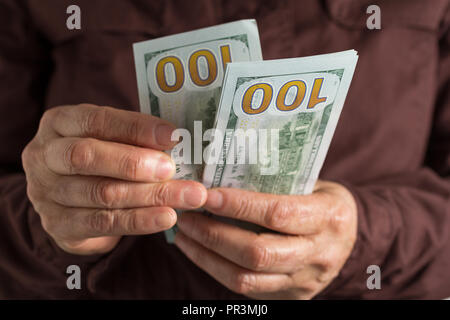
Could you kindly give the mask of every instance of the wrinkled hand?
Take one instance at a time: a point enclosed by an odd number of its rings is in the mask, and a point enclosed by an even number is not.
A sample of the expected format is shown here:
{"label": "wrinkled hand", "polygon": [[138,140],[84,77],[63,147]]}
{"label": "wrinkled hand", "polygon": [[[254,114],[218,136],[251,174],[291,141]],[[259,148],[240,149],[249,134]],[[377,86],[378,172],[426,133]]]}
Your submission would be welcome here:
{"label": "wrinkled hand", "polygon": [[338,274],[351,252],[356,238],[357,224],[357,212],[354,198],[346,188],[336,183],[318,181],[314,193],[305,196],[297,195],[272,195],[227,188],[212,189],[208,191],[208,198],[204,208],[217,215],[251,222],[282,233],[265,233],[257,234],[213,219],[197,213],[184,213],[178,220],[179,231],[176,236],[175,243],[193,262],[229,289],[252,298],[263,299],[310,299],[324,289]]}
{"label": "wrinkled hand", "polygon": [[43,228],[55,241],[57,245],[67,252],[84,255],[108,252],[114,248],[122,235],[148,234],[168,229],[176,223],[176,214],[173,208],[190,209],[201,207],[206,199],[206,189],[199,183],[191,181],[169,180],[175,172],[174,162],[161,150],[170,149],[176,142],[171,142],[171,133],[175,129],[173,125],[158,118],[134,112],[84,104],[82,105],[58,107],[49,110],[43,115],[38,132],[22,153],[22,161],[27,180],[27,195],[40,216]]}

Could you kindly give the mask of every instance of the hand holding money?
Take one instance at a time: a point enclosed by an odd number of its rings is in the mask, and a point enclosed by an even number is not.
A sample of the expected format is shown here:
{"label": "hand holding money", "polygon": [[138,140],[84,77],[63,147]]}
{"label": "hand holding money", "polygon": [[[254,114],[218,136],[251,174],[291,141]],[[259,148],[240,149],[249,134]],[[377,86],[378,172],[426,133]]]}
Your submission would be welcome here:
{"label": "hand holding money", "polygon": [[[262,61],[255,22],[251,19],[136,44],[134,48],[141,110],[171,121],[188,132],[171,154],[177,164],[176,179],[191,179],[200,181],[210,190],[204,207],[212,216],[191,212],[179,215],[178,232],[166,232],[167,241],[173,241],[198,266],[231,290],[255,298],[291,298],[300,299],[311,298],[327,286],[338,273],[350,254],[356,238],[356,204],[350,192],[344,186],[330,182],[316,182],[339,118],[358,58],[356,51],[352,50],[310,57]],[[202,129],[209,130],[206,140],[211,142],[203,151],[191,150],[191,134],[195,138]],[[191,153],[205,157],[204,163],[191,163]],[[193,149],[201,149],[197,143]],[[222,69],[217,66],[221,59]]]}
{"label": "hand holding money", "polygon": [[37,134],[25,149],[22,155],[23,163],[28,183],[28,195],[34,207],[40,216],[43,227],[61,248],[67,252],[84,255],[108,252],[114,248],[122,235],[149,234],[168,229],[176,223],[176,215],[173,208],[192,209],[200,207],[206,199],[206,190],[200,183],[192,181],[168,180],[174,175],[175,167],[169,156],[161,151],[171,147],[174,143],[170,138],[174,126],[168,122],[148,115],[105,107],[84,104],[80,105],[58,107],[51,109],[44,114]]}
{"label": "hand holding money", "polygon": [[215,214],[223,217],[244,220],[281,233],[263,233],[259,234],[195,213],[184,213],[178,220],[179,230],[175,238],[175,243],[194,263],[232,291],[257,299],[310,299],[325,288],[337,275],[349,256],[356,239],[357,217],[355,201],[349,191],[339,184],[319,180],[313,193],[309,195],[277,195],[258,193],[229,188],[210,189],[208,193],[208,199],[204,207]]}

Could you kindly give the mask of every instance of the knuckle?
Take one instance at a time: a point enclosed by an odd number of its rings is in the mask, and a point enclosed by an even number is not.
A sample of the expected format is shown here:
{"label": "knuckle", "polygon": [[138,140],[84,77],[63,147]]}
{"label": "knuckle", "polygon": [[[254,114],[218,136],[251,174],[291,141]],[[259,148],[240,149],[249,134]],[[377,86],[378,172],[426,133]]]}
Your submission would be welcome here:
{"label": "knuckle", "polygon": [[45,219],[46,215],[47,216],[46,212],[48,211],[48,206],[45,202],[41,201],[35,201],[31,203],[34,209],[41,219]]}
{"label": "knuckle", "polygon": [[87,216],[87,223],[88,227],[96,233],[101,234],[110,234],[115,230],[117,222],[116,216],[113,211],[107,210],[98,210]]}
{"label": "knuckle", "polygon": [[23,167],[25,171],[25,172],[31,168],[35,167],[36,165],[37,164],[41,164],[42,156],[43,156],[46,149],[44,147],[43,151],[40,147],[38,147],[34,139],[33,140],[29,142],[23,150],[21,154],[21,158]]}
{"label": "knuckle", "polygon": [[91,194],[91,198],[93,202],[101,205],[108,208],[112,208],[116,206],[120,203],[121,199],[125,198],[127,193],[126,186],[109,181],[101,181],[96,183],[92,189]]}
{"label": "knuckle", "polygon": [[333,254],[328,252],[320,255],[316,264],[322,272],[322,274],[327,274],[334,273],[332,272],[336,269],[336,265],[337,257]]}
{"label": "knuckle", "polygon": [[136,212],[135,210],[115,210],[116,211],[115,213],[116,217],[115,219],[117,227],[119,227],[122,233],[127,233],[125,234],[132,233],[138,229],[138,221],[137,217]]}
{"label": "knuckle", "polygon": [[298,286],[299,288],[296,293],[297,293],[297,299],[304,300],[310,300],[320,288],[320,282],[319,284],[315,278],[305,281],[304,279]]}
{"label": "knuckle", "polygon": [[153,187],[151,192],[149,196],[151,198],[149,202],[156,206],[163,206],[167,204],[169,202],[170,198],[170,189],[167,184],[158,184]]}
{"label": "knuckle", "polygon": [[65,152],[64,158],[66,163],[67,167],[71,173],[76,173],[82,171],[91,167],[94,160],[94,153],[93,142],[89,139],[80,139],[70,143]]}
{"label": "knuckle", "polygon": [[21,154],[21,160],[25,170],[27,169],[29,162],[28,160],[31,158],[30,142],[23,150]]}
{"label": "knuckle", "polygon": [[255,242],[250,248],[249,256],[250,268],[256,271],[260,271],[265,269],[269,267],[273,264],[274,257],[272,252],[266,246],[262,245],[259,241],[255,241]]}
{"label": "knuckle", "polygon": [[[39,191],[39,188],[36,188],[34,183],[28,181],[26,191],[29,199],[33,204],[37,203],[40,198],[41,195]],[[35,209],[37,209],[36,206]]]}
{"label": "knuckle", "polygon": [[234,278],[233,284],[231,289],[237,293],[240,294],[245,295],[254,292],[255,286],[255,276],[249,273],[243,272],[239,272]]}
{"label": "knuckle", "polygon": [[129,154],[122,157],[119,162],[119,169],[122,174],[127,178],[129,179],[136,180],[138,177],[138,172],[141,165],[141,161],[139,157],[134,154]]}
{"label": "knuckle", "polygon": [[61,109],[61,107],[56,107],[48,109],[44,112],[41,118],[40,125],[40,127],[49,126],[56,120],[60,113]]}
{"label": "knuckle", "polygon": [[323,257],[321,261],[321,268],[323,271],[323,273],[328,273],[332,269],[334,264],[328,257]]}
{"label": "knuckle", "polygon": [[[338,271],[332,270],[330,270],[330,271],[319,274],[317,278],[317,284],[321,285],[326,284],[330,282],[336,277],[338,276]],[[318,288],[317,287],[313,287],[311,291],[317,291]]]}
{"label": "knuckle", "polygon": [[269,211],[265,218],[265,223],[270,227],[277,228],[281,228],[287,225],[290,212],[289,208],[286,205],[279,201],[277,201],[272,207]]}
{"label": "knuckle", "polygon": [[48,221],[50,220],[44,217],[41,217],[41,223],[42,227],[46,233],[47,232],[48,234],[52,234],[52,232],[51,232],[53,228],[52,227],[50,222]]}
{"label": "knuckle", "polygon": [[329,214],[330,214],[329,219],[329,225],[332,231],[339,234],[347,231],[350,221],[350,217],[345,210],[341,208],[337,208],[336,210],[332,210]]}
{"label": "knuckle", "polygon": [[127,127],[126,130],[127,137],[131,140],[133,144],[138,144],[138,142],[140,134],[140,127],[141,129],[140,121],[137,119],[131,121],[130,122]]}
{"label": "knuckle", "polygon": [[204,239],[202,239],[205,246],[209,248],[216,248],[220,246],[221,240],[219,234],[219,232],[214,228],[205,228],[207,229],[202,232],[203,238]]}
{"label": "knuckle", "polygon": [[99,107],[95,107],[85,104],[79,105],[81,106],[86,107],[85,115],[82,119],[80,125],[83,135],[88,136],[92,136],[97,137],[101,135],[104,131],[106,125],[107,119],[107,112],[106,108]]}
{"label": "knuckle", "polygon": [[238,201],[239,205],[239,206],[235,208],[234,213],[235,211],[235,218],[241,220],[245,220],[249,215],[249,213],[253,211],[252,199],[247,198],[243,198]]}
{"label": "knuckle", "polygon": [[30,177],[26,176],[26,193],[28,198],[33,205],[34,209],[38,212],[42,212],[42,207],[45,201],[49,196],[49,187],[43,184],[35,177]]}
{"label": "knuckle", "polygon": [[29,170],[30,166],[33,162],[31,159],[33,157],[31,153],[31,151],[28,145],[27,145],[22,152],[21,155],[22,166],[23,166],[25,173]]}
{"label": "knuckle", "polygon": [[328,254],[323,256],[319,259],[318,263],[314,264],[318,269],[319,271],[316,275],[312,280],[311,287],[311,291],[315,291],[316,287],[313,287],[314,283],[317,286],[324,286],[322,285],[328,283],[337,276],[340,270],[335,255],[331,254]]}

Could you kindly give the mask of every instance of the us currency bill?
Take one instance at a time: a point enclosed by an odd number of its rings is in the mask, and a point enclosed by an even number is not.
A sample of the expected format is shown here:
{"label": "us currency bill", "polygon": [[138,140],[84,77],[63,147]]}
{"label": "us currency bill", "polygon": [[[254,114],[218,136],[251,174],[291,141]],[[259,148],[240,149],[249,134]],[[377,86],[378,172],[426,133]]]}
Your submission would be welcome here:
{"label": "us currency bill", "polygon": [[[210,151],[209,162],[204,168],[203,182],[206,187],[230,187],[276,194],[311,194],[326,155],[353,76],[358,57],[356,51],[350,50],[336,53],[307,57],[267,61],[234,63],[229,65],[226,74],[215,125],[217,132],[211,145],[219,146],[220,151]],[[250,155],[260,156],[254,164],[248,162]],[[236,161],[245,152],[244,163]],[[244,139],[238,139],[238,134],[244,135]],[[252,130],[256,131],[251,135],[245,133]]]}
{"label": "us currency bill", "polygon": [[[184,128],[193,133],[193,127],[194,121],[201,121],[204,130],[212,127],[219,101],[226,65],[231,62],[242,61],[255,61],[262,60],[262,56],[256,20],[242,20],[220,25],[151,40],[133,44],[134,55],[141,112],[160,117],[173,123],[179,128]],[[175,179],[201,180],[202,164],[189,163],[177,164]],[[173,237],[173,231],[167,231],[166,236],[170,241]]]}
{"label": "us currency bill", "polygon": [[[226,64],[231,62],[244,61],[255,61],[262,60],[262,56],[256,20],[243,20],[215,26],[137,43],[133,45],[141,112],[154,115],[172,122],[179,128],[187,128],[192,134],[194,121],[201,121],[205,128],[212,128],[220,96]],[[175,179],[201,180],[201,165],[191,164],[178,164]]]}

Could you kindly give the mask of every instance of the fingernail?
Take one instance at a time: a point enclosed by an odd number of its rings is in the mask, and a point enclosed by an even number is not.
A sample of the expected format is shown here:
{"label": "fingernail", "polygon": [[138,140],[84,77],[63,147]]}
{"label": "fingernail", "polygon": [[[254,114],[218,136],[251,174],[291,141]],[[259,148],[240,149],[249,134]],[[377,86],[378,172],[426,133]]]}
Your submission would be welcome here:
{"label": "fingernail", "polygon": [[170,178],[171,178],[174,173],[175,168],[173,162],[163,157],[159,159],[157,164],[156,169],[155,175],[158,180],[166,180]]}
{"label": "fingernail", "polygon": [[174,127],[166,124],[161,124],[155,129],[156,141],[157,143],[162,146],[168,146],[172,144],[171,137],[172,133],[175,129]]}
{"label": "fingernail", "polygon": [[188,206],[193,208],[197,208],[201,206],[203,204],[205,195],[204,194],[204,193],[200,188],[196,187],[186,187],[182,192],[182,200],[184,204]]}
{"label": "fingernail", "polygon": [[216,190],[208,190],[208,195],[207,200],[205,204],[205,207],[208,207],[213,209],[215,208],[219,208],[222,206],[223,200],[223,196],[221,192]]}
{"label": "fingernail", "polygon": [[166,229],[170,227],[174,224],[175,220],[174,213],[172,212],[163,212],[165,213],[161,213],[156,217],[155,221],[156,225],[162,229]]}

